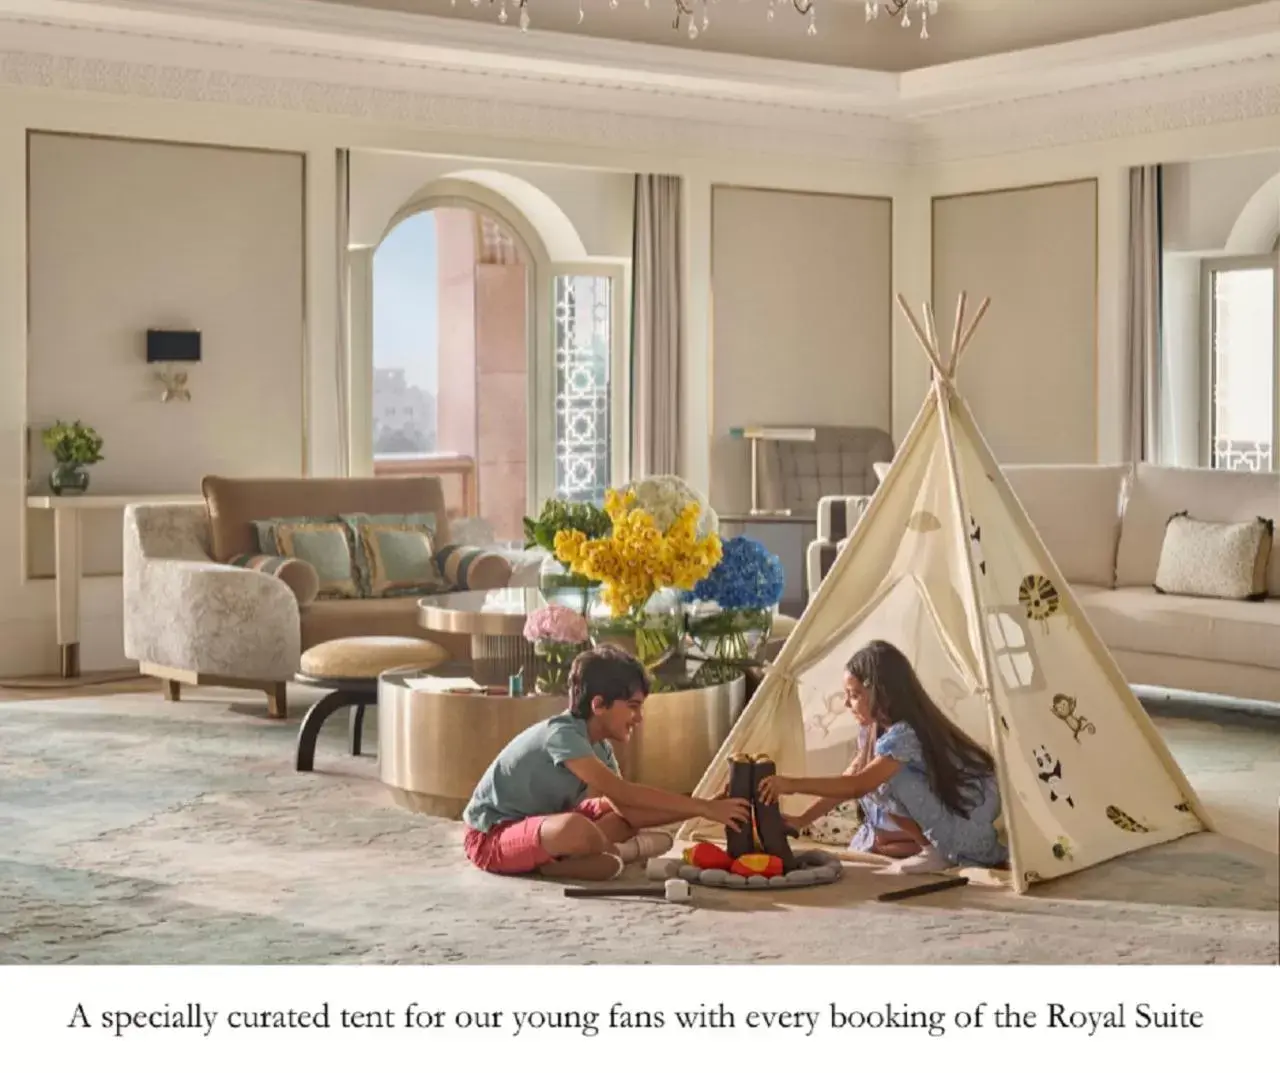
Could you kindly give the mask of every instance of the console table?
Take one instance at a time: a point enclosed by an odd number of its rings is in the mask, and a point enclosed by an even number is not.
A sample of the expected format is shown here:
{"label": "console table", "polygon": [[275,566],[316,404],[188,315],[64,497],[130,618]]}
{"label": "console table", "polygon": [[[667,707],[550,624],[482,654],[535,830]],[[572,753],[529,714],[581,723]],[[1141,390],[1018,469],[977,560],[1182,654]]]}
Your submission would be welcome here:
{"label": "console table", "polygon": [[56,632],[60,653],[60,673],[63,678],[79,677],[79,639],[81,563],[81,514],[88,510],[121,510],[134,503],[204,504],[204,498],[199,495],[88,495],[66,496],[28,496],[26,503],[29,509],[54,511]]}

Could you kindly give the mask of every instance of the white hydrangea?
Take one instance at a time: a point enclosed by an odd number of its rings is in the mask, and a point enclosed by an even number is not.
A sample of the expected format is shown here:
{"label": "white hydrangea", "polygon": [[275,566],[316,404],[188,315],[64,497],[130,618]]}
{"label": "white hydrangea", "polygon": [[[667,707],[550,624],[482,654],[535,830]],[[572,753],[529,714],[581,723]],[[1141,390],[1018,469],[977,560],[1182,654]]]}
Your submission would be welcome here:
{"label": "white hydrangea", "polygon": [[636,497],[634,505],[650,514],[658,528],[664,531],[672,525],[690,502],[697,503],[700,509],[698,532],[701,537],[718,531],[718,517],[705,498],[680,477],[668,474],[648,477],[627,484],[620,490],[625,494],[633,491]]}

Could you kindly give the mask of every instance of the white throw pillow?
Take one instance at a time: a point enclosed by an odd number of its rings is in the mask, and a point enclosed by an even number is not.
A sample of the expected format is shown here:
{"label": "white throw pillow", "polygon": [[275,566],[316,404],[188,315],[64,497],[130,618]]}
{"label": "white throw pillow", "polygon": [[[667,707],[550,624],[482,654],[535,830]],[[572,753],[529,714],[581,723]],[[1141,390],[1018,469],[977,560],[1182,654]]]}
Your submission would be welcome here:
{"label": "white throw pillow", "polygon": [[1267,596],[1267,574],[1272,544],[1273,520],[1260,518],[1248,522],[1227,523],[1196,520],[1183,512],[1171,517],[1167,524],[1154,586],[1157,592],[1204,597],[1259,600]]}

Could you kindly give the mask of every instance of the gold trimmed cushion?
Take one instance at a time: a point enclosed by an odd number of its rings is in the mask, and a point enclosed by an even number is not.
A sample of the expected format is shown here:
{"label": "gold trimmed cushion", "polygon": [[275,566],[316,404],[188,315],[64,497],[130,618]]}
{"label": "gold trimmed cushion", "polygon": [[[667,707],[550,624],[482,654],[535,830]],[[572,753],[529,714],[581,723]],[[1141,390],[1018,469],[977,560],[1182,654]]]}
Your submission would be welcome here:
{"label": "gold trimmed cushion", "polygon": [[360,588],[363,595],[375,598],[434,594],[450,590],[451,586],[442,573],[436,560],[436,518],[430,513],[397,515],[350,514],[342,516],[343,522],[349,526],[354,543]]}
{"label": "gold trimmed cushion", "polygon": [[1187,512],[1181,512],[1168,519],[1154,586],[1157,593],[1239,600],[1262,600],[1267,596],[1267,575],[1272,546],[1273,521],[1264,518],[1232,523],[1205,521],[1191,518]]}
{"label": "gold trimmed cushion", "polygon": [[349,530],[340,519],[333,517],[280,517],[253,522],[258,536],[259,550],[262,555],[304,560],[315,568],[319,582],[316,599],[353,598],[360,596],[357,570]]}
{"label": "gold trimmed cushion", "polygon": [[342,638],[324,642],[309,649],[301,655],[300,668],[303,674],[318,678],[371,679],[386,671],[398,667],[413,667],[426,670],[446,662],[449,656],[446,650],[428,639],[381,636]]}

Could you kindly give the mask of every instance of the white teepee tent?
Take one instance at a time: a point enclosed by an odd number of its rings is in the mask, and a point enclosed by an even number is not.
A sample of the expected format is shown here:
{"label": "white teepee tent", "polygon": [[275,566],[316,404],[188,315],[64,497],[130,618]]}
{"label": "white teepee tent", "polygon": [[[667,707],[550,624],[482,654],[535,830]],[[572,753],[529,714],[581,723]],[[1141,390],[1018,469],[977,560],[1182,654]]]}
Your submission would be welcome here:
{"label": "white teepee tent", "polygon": [[[920,413],[859,524],[694,793],[712,795],[725,785],[730,755],[767,752],[784,775],[839,775],[850,761],[858,727],[843,703],[843,666],[855,651],[875,638],[892,642],[908,656],[934,701],[995,757],[1003,810],[1000,825],[1010,851],[1010,878],[1015,891],[1135,850],[1210,828],[1206,813],[1107,649],[1091,626],[1009,486],[955,386],[956,367],[988,305],[987,301],[965,329],[965,295],[958,302],[949,362],[943,362],[929,305],[923,331],[900,296],[898,302],[933,366],[932,386]],[[680,837],[717,833],[701,821],[689,821]]]}

